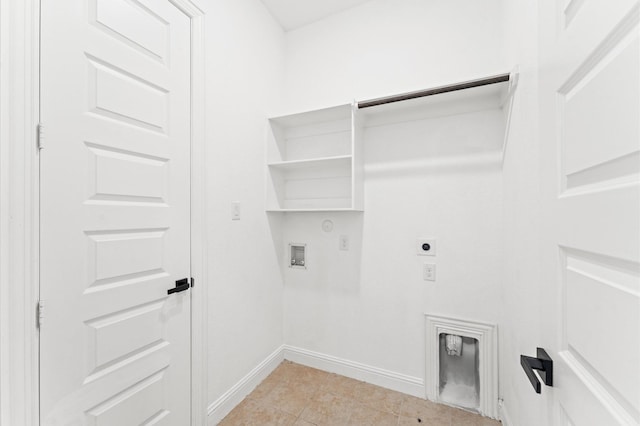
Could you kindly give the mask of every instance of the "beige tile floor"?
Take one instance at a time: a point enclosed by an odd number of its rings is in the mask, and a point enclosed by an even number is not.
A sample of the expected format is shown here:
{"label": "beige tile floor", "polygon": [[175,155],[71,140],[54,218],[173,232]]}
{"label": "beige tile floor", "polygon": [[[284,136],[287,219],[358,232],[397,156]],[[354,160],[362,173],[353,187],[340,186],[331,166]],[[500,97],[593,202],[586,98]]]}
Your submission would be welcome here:
{"label": "beige tile floor", "polygon": [[293,363],[285,361],[269,376],[226,417],[218,425],[223,426],[241,425],[346,426],[350,425],[385,426],[406,426],[410,425],[431,426],[500,426],[499,422],[465,411],[438,404],[362,382]]}

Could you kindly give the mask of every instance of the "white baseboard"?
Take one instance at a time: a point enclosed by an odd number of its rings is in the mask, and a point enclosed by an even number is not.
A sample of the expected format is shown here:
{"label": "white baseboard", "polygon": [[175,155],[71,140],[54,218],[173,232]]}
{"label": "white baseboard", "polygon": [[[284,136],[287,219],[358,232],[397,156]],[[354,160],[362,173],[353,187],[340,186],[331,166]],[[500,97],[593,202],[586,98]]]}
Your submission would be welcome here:
{"label": "white baseboard", "polygon": [[308,350],[287,345],[283,345],[284,359],[321,370],[342,375],[348,377],[421,398],[425,398],[425,387],[423,379],[402,374],[344,359]]}
{"label": "white baseboard", "polygon": [[284,359],[283,354],[284,354],[283,345],[276,350],[232,387],[215,401],[208,406],[208,425],[212,426],[217,424],[230,412],[270,374],[271,374]]}
{"label": "white baseboard", "polygon": [[504,403],[504,401],[503,400],[499,406],[499,420],[502,422],[503,426],[513,426],[506,407]]}

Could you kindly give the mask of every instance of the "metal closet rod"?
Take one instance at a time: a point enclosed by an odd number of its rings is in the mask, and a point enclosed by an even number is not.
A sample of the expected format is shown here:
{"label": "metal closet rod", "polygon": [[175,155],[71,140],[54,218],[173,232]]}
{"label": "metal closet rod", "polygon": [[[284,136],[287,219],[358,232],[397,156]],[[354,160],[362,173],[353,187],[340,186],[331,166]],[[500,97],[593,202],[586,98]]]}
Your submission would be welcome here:
{"label": "metal closet rod", "polygon": [[504,82],[508,82],[510,78],[510,74],[501,74],[495,76],[449,85],[397,95],[358,102],[358,108],[361,109],[397,102],[435,95],[450,92]]}

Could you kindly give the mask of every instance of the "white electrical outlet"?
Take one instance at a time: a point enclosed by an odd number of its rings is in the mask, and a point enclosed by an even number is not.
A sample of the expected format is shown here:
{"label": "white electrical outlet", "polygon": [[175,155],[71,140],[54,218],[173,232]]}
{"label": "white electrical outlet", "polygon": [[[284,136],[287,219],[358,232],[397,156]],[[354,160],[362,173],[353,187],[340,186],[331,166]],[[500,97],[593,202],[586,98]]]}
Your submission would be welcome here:
{"label": "white electrical outlet", "polygon": [[416,247],[417,255],[430,256],[436,256],[436,238],[431,238],[429,239],[416,239]]}
{"label": "white electrical outlet", "polygon": [[349,250],[349,241],[348,236],[342,235],[340,235],[339,240],[339,249],[345,251]]}
{"label": "white electrical outlet", "polygon": [[434,264],[430,264],[426,263],[424,264],[423,265],[423,279],[426,281],[435,281],[436,279],[436,265]]}

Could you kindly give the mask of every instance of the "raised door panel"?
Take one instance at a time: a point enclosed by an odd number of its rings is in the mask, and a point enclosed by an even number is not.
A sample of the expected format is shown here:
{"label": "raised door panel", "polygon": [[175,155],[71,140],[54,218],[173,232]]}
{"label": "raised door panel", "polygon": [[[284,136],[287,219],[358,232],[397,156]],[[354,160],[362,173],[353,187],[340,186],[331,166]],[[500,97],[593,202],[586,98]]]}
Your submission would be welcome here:
{"label": "raised door panel", "polygon": [[119,150],[112,147],[90,144],[88,152],[90,165],[89,200],[98,200],[116,202],[168,203],[168,193],[169,175],[168,158],[161,158],[136,152]]}
{"label": "raised door panel", "polygon": [[138,2],[122,0],[90,0],[89,5],[89,22],[124,43],[164,63],[168,63],[170,50],[169,45],[169,39],[170,23],[161,16],[143,4]]}
{"label": "raised door panel", "polygon": [[111,64],[95,58],[88,57],[89,79],[88,95],[89,111],[97,115],[101,115],[162,133],[166,133],[167,121],[167,113],[168,91],[166,87],[156,85],[148,80],[119,68]]}
{"label": "raised door panel", "polygon": [[163,402],[163,388],[166,384],[165,371],[162,370],[127,388],[105,401],[87,411],[87,424],[94,426],[111,426],[116,425],[125,426],[172,424],[166,421],[170,413],[163,407],[167,406]]}

